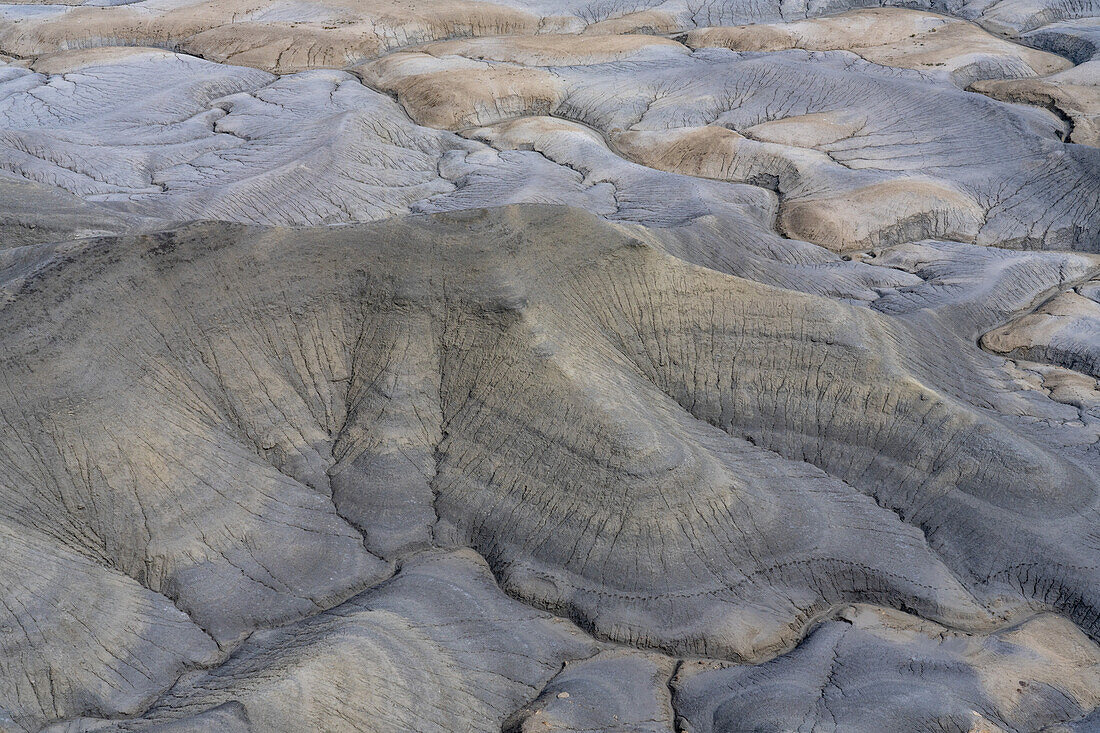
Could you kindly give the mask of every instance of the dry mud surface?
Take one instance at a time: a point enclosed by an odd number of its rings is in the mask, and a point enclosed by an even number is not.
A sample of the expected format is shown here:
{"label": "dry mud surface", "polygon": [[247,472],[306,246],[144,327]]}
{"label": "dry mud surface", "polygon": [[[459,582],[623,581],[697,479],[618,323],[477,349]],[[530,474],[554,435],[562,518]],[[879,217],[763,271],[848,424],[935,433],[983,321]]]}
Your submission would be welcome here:
{"label": "dry mud surface", "polygon": [[896,6],[812,0],[116,0],[17,2],[0,3],[0,731],[218,733],[327,731],[721,733],[1098,733],[1100,720],[1100,8],[1096,0],[940,0]]}

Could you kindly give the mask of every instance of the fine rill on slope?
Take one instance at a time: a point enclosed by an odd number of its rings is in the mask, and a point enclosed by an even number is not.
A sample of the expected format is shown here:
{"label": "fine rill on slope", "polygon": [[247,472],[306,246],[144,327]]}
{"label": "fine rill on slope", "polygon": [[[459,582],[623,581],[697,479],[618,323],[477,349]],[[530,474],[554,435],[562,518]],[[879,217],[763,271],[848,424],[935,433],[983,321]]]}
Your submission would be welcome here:
{"label": "fine rill on slope", "polygon": [[[1038,428],[1017,414],[1033,396],[1021,391],[1013,411],[970,395],[1011,394],[1003,360],[928,340],[928,329],[832,300],[773,288],[685,263],[592,214],[558,207],[515,207],[393,220],[365,226],[301,230],[199,224],[173,232],[11,249],[4,254],[2,506],[5,547],[49,557],[54,576],[30,561],[4,564],[4,586],[27,589],[5,612],[7,659],[25,673],[2,676],[7,714],[24,728],[78,715],[110,716],[148,711],[150,722],[238,700],[260,730],[300,730],[276,688],[297,684],[322,728],[335,716],[375,715],[373,698],[361,698],[377,671],[333,678],[322,660],[358,651],[332,641],[374,626],[375,590],[355,594],[395,573],[402,588],[415,589],[435,547],[476,549],[508,595],[573,621],[599,639],[532,655],[550,666],[620,644],[667,654],[757,663],[795,645],[818,618],[852,602],[903,609],[977,637],[1046,609],[1062,614],[1091,635],[1098,632],[1095,446],[1074,450],[1074,426]],[[442,647],[391,680],[396,705],[411,705],[427,682],[414,678],[429,668],[483,691],[452,655],[472,654],[491,671],[498,637],[473,644],[466,634],[421,642]],[[463,711],[440,699],[453,728],[489,729],[537,695],[542,683],[527,685]],[[89,606],[73,579],[118,588],[110,606]],[[53,662],[62,649],[112,671]],[[209,678],[175,680],[184,670],[218,665]],[[412,626],[425,623],[423,615],[401,604]],[[1100,696],[1094,684],[1064,694]]]}

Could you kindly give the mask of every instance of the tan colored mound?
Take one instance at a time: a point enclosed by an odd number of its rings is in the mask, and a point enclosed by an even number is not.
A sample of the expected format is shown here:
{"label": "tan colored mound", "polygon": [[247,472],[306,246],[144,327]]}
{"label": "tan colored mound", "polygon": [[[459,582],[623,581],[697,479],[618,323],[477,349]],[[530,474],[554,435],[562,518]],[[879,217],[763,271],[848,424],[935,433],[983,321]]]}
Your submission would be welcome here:
{"label": "tan colored mound", "polygon": [[513,63],[530,66],[581,65],[618,61],[649,51],[688,53],[688,49],[673,40],[653,35],[545,34],[544,35],[465,39],[438,42],[423,46],[420,50],[435,56],[462,56],[470,59]]}
{"label": "tan colored mound", "polygon": [[629,33],[666,34],[680,30],[680,24],[674,15],[656,10],[645,10],[599,20],[586,28],[586,32],[601,34],[625,34]]}
{"label": "tan colored mound", "polygon": [[662,170],[707,178],[728,179],[733,168],[740,145],[746,139],[737,132],[719,126],[708,126],[700,128],[662,132],[624,132],[616,136],[615,141],[619,149],[628,157],[644,165]]}
{"label": "tan colored mound", "polygon": [[218,26],[192,36],[183,45],[187,52],[220,62],[253,67],[283,74],[322,67],[339,68],[363,58],[376,55],[385,49],[385,40],[372,33],[368,25],[358,24],[344,26],[286,23],[247,23]]}
{"label": "tan colored mound", "polygon": [[467,136],[490,144],[500,150],[522,150],[531,149],[540,150],[545,147],[544,142],[552,141],[563,135],[578,135],[600,146],[606,147],[606,140],[596,132],[577,123],[552,117],[525,117],[463,133]]}
{"label": "tan colored mound", "polygon": [[[972,242],[985,219],[983,210],[972,198],[941,183],[927,180],[898,179],[825,196],[781,201],[779,224],[789,237],[810,241],[839,253],[930,237]],[[825,143],[849,136],[860,122],[840,114],[825,113],[769,122],[745,130],[755,136],[776,141],[760,143],[725,128],[710,126],[683,131],[621,133],[613,138],[621,153],[649,167],[695,176],[741,182],[760,183],[775,170],[780,190],[795,184],[803,171],[822,165],[834,165],[824,153],[790,146],[798,140]]]}
{"label": "tan colored mound", "polygon": [[981,342],[984,347],[995,352],[1032,361],[1049,363],[1081,372],[1095,378],[1100,378],[1100,303],[1077,292],[1068,291],[1058,295],[1033,312],[986,334]]}
{"label": "tan colored mound", "polygon": [[[459,36],[526,34],[553,29],[557,21],[495,3],[457,0],[443,4],[423,0],[367,1],[337,0],[316,6],[288,3],[259,4],[248,0],[209,0],[205,2],[184,2],[164,11],[129,7],[78,7],[57,15],[25,17],[0,27],[0,48],[22,57],[34,57],[65,49],[115,45],[138,45],[167,47],[219,60],[284,73],[319,67],[340,67],[388,49]],[[572,21],[562,20],[563,30]]]}
{"label": "tan colored mound", "polygon": [[836,110],[833,111],[800,115],[773,120],[749,127],[744,130],[745,135],[756,140],[797,147],[816,148],[854,136],[867,127],[867,116],[851,110]]}
{"label": "tan colored mound", "polygon": [[545,69],[492,65],[455,56],[439,59],[424,53],[406,52],[391,55],[355,70],[367,85],[396,93],[411,117],[419,123],[440,129],[457,130],[473,126],[482,126],[523,115],[547,115],[564,95],[564,83],[557,77]]}
{"label": "tan colored mound", "polygon": [[1085,145],[1100,146],[1100,86],[1091,86],[1063,83],[1055,79],[1013,79],[980,81],[972,85],[971,89],[1002,101],[1035,105],[1056,110],[1073,124],[1067,137],[1067,141]]}
{"label": "tan colored mound", "polygon": [[126,59],[141,57],[166,59],[175,56],[172,52],[157,48],[136,46],[132,47],[113,46],[115,47],[98,47],[64,51],[48,54],[34,60],[33,67],[35,71],[45,74],[67,74],[91,66],[115,64]]}
{"label": "tan colored mound", "polygon": [[972,23],[923,12],[896,8],[873,8],[851,11],[836,16],[795,22],[728,27],[701,28],[688,33],[686,43],[693,48],[724,47],[740,51],[773,51],[796,48],[816,51],[845,50],[854,52],[868,61],[882,65],[918,69],[943,69],[954,74],[961,74],[968,80],[1050,74],[1072,66],[1067,60],[1054,54],[1022,46],[994,36]]}
{"label": "tan colored mound", "polygon": [[894,244],[921,238],[939,238],[960,241],[974,241],[984,219],[984,212],[978,204],[967,196],[940,183],[918,180],[895,180],[858,189],[833,196],[782,203],[780,211],[780,224],[789,236],[817,243],[837,252]]}

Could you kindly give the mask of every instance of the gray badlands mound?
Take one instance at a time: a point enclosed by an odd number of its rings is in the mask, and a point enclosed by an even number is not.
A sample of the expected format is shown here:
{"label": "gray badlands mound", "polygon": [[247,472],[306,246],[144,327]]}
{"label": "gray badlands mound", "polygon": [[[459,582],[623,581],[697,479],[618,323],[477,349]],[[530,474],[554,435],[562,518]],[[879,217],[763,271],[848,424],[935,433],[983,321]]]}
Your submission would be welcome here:
{"label": "gray badlands mound", "polygon": [[[26,728],[91,711],[107,716],[144,711],[155,721],[238,700],[262,729],[295,729],[299,707],[357,726],[379,714],[373,677],[394,653],[409,671],[383,676],[394,700],[414,700],[429,721],[453,715],[454,727],[492,727],[534,696],[561,662],[620,647],[741,662],[761,662],[795,646],[817,619],[852,601],[907,610],[976,638],[1049,609],[1080,625],[1066,629],[1088,653],[1100,619],[1096,526],[1095,417],[1058,424],[1038,392],[1017,386],[1005,364],[946,334],[932,341],[925,325],[685,264],[625,229],[569,208],[525,207],[422,217],[355,227],[297,230],[205,225],[159,234],[10,249],[4,257],[3,533],[12,561],[5,563],[9,674],[3,679],[7,713]],[[451,593],[473,593],[439,563],[468,567],[485,598],[447,622],[472,625],[457,635],[398,643],[373,598],[404,598],[401,628],[435,624],[415,609],[452,604],[430,578],[441,572]],[[531,671],[516,669],[493,618],[516,616],[503,592],[574,623],[527,611],[535,651]],[[1100,695],[1095,683],[1043,670],[1066,695]],[[434,547],[476,549],[483,561],[442,559]],[[271,691],[292,680],[308,680],[297,703]],[[444,694],[457,683],[479,696],[456,707]],[[350,676],[325,671],[356,660],[367,667]],[[399,643],[427,645],[402,654],[376,647]],[[428,691],[443,696],[435,713],[422,711]],[[523,674],[515,688],[491,677]],[[181,672],[214,665],[194,682]],[[537,643],[550,627],[565,639]]]}
{"label": "gray badlands mound", "polygon": [[0,732],[441,731],[684,733],[1097,733],[1100,722],[1100,5],[1086,1],[1006,0],[858,7],[853,3],[648,0],[328,1],[71,0],[0,4]]}

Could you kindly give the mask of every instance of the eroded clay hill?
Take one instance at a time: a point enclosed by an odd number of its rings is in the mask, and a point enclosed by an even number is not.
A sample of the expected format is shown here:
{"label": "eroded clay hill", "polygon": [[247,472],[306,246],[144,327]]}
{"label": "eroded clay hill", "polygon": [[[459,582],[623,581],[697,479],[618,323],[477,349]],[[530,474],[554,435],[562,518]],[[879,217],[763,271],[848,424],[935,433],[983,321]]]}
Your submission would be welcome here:
{"label": "eroded clay hill", "polygon": [[951,0],[923,9],[733,0],[427,2],[421,0],[0,3],[0,732],[434,731],[718,733],[1095,733],[1100,727],[1100,10],[1093,2]]}
{"label": "eroded clay hill", "polygon": [[[493,632],[492,618],[461,610],[476,645],[430,635],[392,684],[395,699],[419,700],[414,717],[491,729],[538,692],[562,661],[587,659],[601,647],[741,662],[762,662],[796,645],[814,619],[852,602],[907,609],[974,640],[1048,609],[1078,624],[1063,629],[1089,655],[1097,621],[1095,449],[1079,424],[1039,427],[1019,414],[1043,406],[1040,393],[1015,386],[1002,360],[930,336],[923,325],[693,266],[590,214],[555,206],[474,211],[338,229],[270,230],[206,224],[169,233],[10,249],[4,259],[3,533],[21,561],[4,565],[5,587],[19,589],[19,604],[8,606],[5,694],[13,720],[28,727],[94,710],[105,716],[141,712],[155,722],[238,700],[265,729],[295,729],[295,708],[365,720],[380,714],[372,680],[392,643],[376,605],[403,588],[410,602],[458,582],[436,564],[468,564],[491,605],[515,605],[504,593],[573,623],[530,612],[532,628],[559,629],[520,687],[506,695],[499,681],[471,682],[469,663],[491,675],[521,626]],[[421,700],[435,684],[471,684],[491,698],[468,708]],[[1097,690],[1092,662],[1064,689],[1087,710]],[[328,654],[373,660],[355,673],[330,679]],[[297,698],[262,692],[272,666],[280,671],[266,685],[304,684]],[[252,636],[230,662],[221,662],[249,633],[272,625],[286,632]],[[417,587],[440,571],[447,582],[436,591]],[[205,667],[207,678],[175,682],[183,671]],[[406,608],[411,634],[426,619]],[[1001,406],[971,395],[1000,394]]]}

